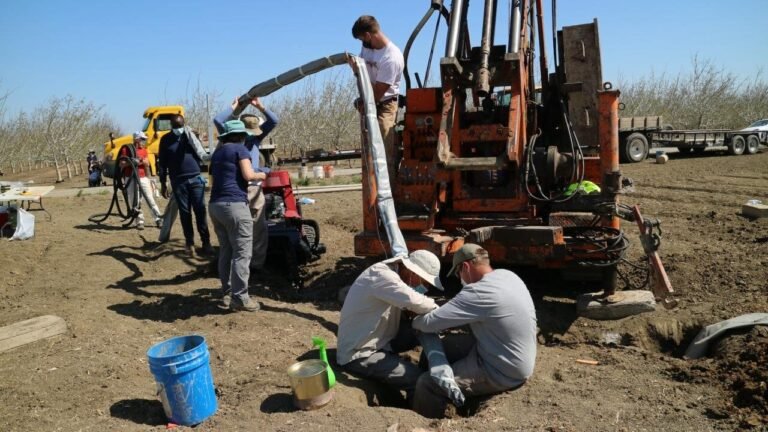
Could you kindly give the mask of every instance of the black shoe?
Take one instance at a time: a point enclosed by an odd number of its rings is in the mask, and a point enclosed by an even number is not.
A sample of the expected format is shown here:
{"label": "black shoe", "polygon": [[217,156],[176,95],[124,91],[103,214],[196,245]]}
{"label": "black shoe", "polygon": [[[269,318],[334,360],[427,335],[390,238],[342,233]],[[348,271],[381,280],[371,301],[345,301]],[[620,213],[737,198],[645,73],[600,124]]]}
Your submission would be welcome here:
{"label": "black shoe", "polygon": [[215,255],[215,251],[212,246],[208,243],[203,245],[201,249],[201,254],[205,256],[213,256]]}

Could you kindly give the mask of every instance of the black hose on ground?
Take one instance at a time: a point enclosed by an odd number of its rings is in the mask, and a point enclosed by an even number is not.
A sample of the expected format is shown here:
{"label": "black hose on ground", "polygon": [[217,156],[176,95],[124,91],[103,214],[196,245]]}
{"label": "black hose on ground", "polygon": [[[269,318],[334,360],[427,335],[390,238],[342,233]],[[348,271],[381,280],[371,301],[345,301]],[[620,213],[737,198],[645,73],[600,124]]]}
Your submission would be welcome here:
{"label": "black hose on ground", "polygon": [[[135,147],[132,145],[123,145],[118,153],[113,178],[113,193],[110,205],[106,213],[93,215],[87,219],[92,223],[99,224],[103,222],[111,216],[120,216],[125,223],[122,226],[126,228],[132,224],[138,215],[139,210],[138,208],[141,198],[144,194],[139,184],[138,167]],[[123,161],[131,167],[131,175],[127,176],[122,175],[123,169],[119,167]],[[128,196],[131,184],[135,184],[134,193]],[[125,211],[121,208],[120,197],[121,195],[125,206]],[[113,215],[113,210],[117,211]]]}

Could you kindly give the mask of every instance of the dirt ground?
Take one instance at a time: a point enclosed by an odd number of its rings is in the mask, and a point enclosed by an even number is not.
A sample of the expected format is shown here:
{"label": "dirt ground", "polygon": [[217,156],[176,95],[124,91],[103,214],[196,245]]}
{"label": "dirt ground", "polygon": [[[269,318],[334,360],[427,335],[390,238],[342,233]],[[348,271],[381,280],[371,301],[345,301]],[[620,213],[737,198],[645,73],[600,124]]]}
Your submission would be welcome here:
{"label": "dirt ground", "polygon": [[[768,152],[752,156],[673,157],[666,165],[643,163],[622,167],[625,175],[635,180],[636,192],[623,201],[640,204],[645,216],[661,218],[663,230],[661,254],[680,303],[678,307],[614,321],[597,321],[576,317],[574,296],[590,289],[532,275],[525,278],[537,304],[540,332],[537,364],[533,378],[521,389],[484,400],[454,418],[432,421],[399,406],[396,399],[370,384],[337,371],[338,382],[332,403],[319,410],[307,412],[293,410],[286,368],[297,360],[315,357],[310,337],[321,336],[334,346],[340,307],[335,297],[338,289],[350,283],[367,263],[353,254],[352,236],[361,226],[360,192],[315,194],[316,204],[305,207],[305,216],[318,220],[329,253],[306,267],[307,287],[298,293],[278,274],[253,282],[251,292],[264,306],[259,313],[229,313],[217,308],[217,283],[204,259],[183,257],[180,227],[175,226],[170,243],[157,243],[158,229],[125,230],[114,217],[103,226],[89,223],[87,217],[107,210],[109,194],[46,199],[52,221],[37,212],[36,238],[21,242],[0,241],[0,326],[50,313],[66,319],[68,333],[0,353],[0,430],[5,431],[124,431],[165,430],[166,423],[146,358],[146,350],[153,344],[174,336],[195,333],[206,336],[220,411],[195,429],[202,431],[252,431],[389,430],[409,431],[419,427],[437,431],[649,431],[766,430],[768,416],[767,398],[768,328],[749,330],[717,342],[709,358],[694,361],[681,359],[685,348],[702,326],[747,313],[768,311],[768,219],[752,220],[740,216],[740,206],[752,197],[768,202]],[[623,226],[633,241],[631,256],[639,254],[635,225]],[[597,366],[575,363],[577,359],[598,360]]]}

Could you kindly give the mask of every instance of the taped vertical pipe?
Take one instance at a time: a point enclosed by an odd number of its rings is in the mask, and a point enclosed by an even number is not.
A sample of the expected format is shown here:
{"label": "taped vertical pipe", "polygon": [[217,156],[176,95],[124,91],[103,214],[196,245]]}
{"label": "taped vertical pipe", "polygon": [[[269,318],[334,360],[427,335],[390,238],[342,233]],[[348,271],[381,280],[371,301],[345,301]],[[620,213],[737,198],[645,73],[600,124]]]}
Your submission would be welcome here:
{"label": "taped vertical pipe", "polygon": [[358,69],[357,84],[362,99],[364,121],[367,131],[367,141],[370,153],[373,161],[377,193],[377,205],[380,217],[390,243],[391,252],[393,256],[408,256],[408,251],[404,238],[398,224],[390,183],[386,154],[382,135],[378,124],[376,108],[372,87],[365,62],[361,57],[351,56]]}
{"label": "taped vertical pipe", "polygon": [[509,35],[508,52],[514,53],[518,53],[520,48],[521,17],[521,0],[514,0],[513,3],[512,19],[510,31]]}
{"label": "taped vertical pipe", "polygon": [[458,48],[458,43],[460,32],[464,7],[463,6],[465,0],[454,0],[451,7],[450,24],[448,36],[448,42],[446,45],[445,57],[451,58],[452,57],[456,57],[456,53]]}
{"label": "taped vertical pipe", "polygon": [[492,43],[492,34],[493,22],[495,18],[494,0],[485,0],[484,12],[482,28],[481,50],[480,65],[477,74],[476,89],[478,96],[483,97],[487,96],[490,90],[489,56]]}

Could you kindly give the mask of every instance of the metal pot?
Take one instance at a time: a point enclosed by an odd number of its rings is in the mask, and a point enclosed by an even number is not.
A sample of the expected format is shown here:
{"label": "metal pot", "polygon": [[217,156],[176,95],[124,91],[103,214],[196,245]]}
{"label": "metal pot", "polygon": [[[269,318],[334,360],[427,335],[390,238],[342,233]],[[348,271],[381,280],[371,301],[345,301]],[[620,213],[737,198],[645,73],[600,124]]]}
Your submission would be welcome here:
{"label": "metal pot", "polygon": [[287,370],[294,396],[294,402],[297,407],[301,409],[311,409],[318,408],[326,404],[330,401],[331,397],[326,363],[318,359],[307,360],[293,364]]}

